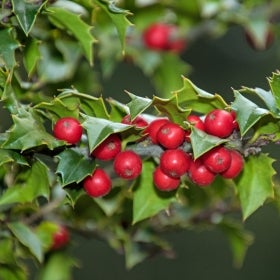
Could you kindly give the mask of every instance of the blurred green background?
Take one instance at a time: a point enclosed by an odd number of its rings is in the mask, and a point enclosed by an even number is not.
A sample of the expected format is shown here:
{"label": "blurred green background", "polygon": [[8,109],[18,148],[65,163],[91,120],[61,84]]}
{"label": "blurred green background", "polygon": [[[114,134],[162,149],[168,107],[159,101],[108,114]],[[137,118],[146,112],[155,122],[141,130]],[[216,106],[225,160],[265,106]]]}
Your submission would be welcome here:
{"label": "blurred green background", "polygon": [[[222,233],[218,231],[182,231],[170,233],[165,236],[173,244],[177,254],[175,258],[171,260],[158,256],[137,266],[128,272],[125,268],[124,257],[119,255],[109,248],[107,244],[92,240],[82,239],[77,242],[73,253],[80,262],[80,268],[74,271],[74,279],[95,280],[113,279],[122,280],[131,279],[136,280],[141,279],[150,280],[154,279],[167,280],[182,277],[186,279],[208,279],[247,280],[280,279],[280,262],[279,258],[280,246],[280,216],[276,209],[270,205],[265,205],[246,221],[246,228],[255,233],[255,242],[249,249],[243,267],[239,269],[233,268],[231,254],[227,241]],[[238,27],[232,27],[226,35],[218,39],[201,39],[188,47],[183,56],[184,60],[193,66],[192,74],[188,77],[198,86],[211,93],[218,93],[224,96],[227,101],[233,100],[231,87],[238,89],[242,86],[268,88],[267,77],[280,68],[280,45],[277,40],[267,51],[255,51],[249,47],[243,35],[243,31]],[[151,96],[156,93],[148,79],[137,69],[132,64],[122,63],[110,79],[104,81],[103,96],[112,96],[121,100],[126,100],[125,90],[143,96]],[[266,150],[279,158],[279,147],[274,146]],[[275,165],[278,171],[280,167]]]}

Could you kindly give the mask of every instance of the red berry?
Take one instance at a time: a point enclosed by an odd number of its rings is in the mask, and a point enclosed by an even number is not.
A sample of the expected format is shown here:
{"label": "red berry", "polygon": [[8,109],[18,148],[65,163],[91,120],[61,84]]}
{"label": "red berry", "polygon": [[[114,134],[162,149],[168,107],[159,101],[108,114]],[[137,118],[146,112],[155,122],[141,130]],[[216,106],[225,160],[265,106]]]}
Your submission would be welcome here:
{"label": "red berry", "polygon": [[155,23],[151,25],[143,32],[143,41],[146,47],[153,50],[168,50],[176,52],[181,52],[184,48],[186,44],[185,40],[181,37],[179,36],[177,27],[174,25],[162,23]]}
{"label": "red berry", "polygon": [[128,150],[119,153],[115,158],[113,166],[116,173],[119,177],[126,179],[134,179],[139,176],[142,170],[142,161],[139,155],[137,155],[134,151]]}
{"label": "red berry", "polygon": [[70,239],[69,231],[68,230],[65,226],[59,225],[58,224],[58,228],[56,232],[54,233],[51,248],[52,250],[56,250],[60,249],[64,247],[69,243]]}
{"label": "red berry", "polygon": [[214,109],[206,115],[204,122],[205,127],[205,131],[209,134],[222,138],[225,138],[232,134],[234,128],[233,121],[234,121],[231,113],[221,109]]}
{"label": "red berry", "polygon": [[231,154],[229,150],[222,146],[217,146],[204,154],[202,157],[202,161],[205,166],[211,171],[214,173],[220,173],[228,169],[231,163]]}
{"label": "red berry", "polygon": [[162,191],[170,191],[174,190],[178,188],[180,184],[180,179],[178,178],[171,177],[165,174],[160,168],[161,167],[158,167],[154,170],[153,175],[153,181],[156,188]]}
{"label": "red berry", "polygon": [[148,126],[148,122],[142,117],[141,116],[137,116],[132,122],[131,119],[131,118],[129,114],[122,118],[121,123],[130,125],[134,125],[139,128],[146,127]]}
{"label": "red berry", "polygon": [[183,175],[187,172],[190,166],[191,160],[191,158],[187,153],[180,149],[175,149],[171,150],[167,150],[163,152],[160,158],[160,167],[163,172],[167,175],[171,177],[178,178]]}
{"label": "red berry", "polygon": [[111,135],[107,137],[104,141],[95,148],[91,154],[93,156],[98,159],[106,161],[106,160],[110,160],[114,159],[117,154],[121,151],[121,138],[116,134],[111,134]]}
{"label": "red berry", "polygon": [[159,144],[168,149],[175,149],[177,148],[184,142],[185,138],[185,133],[184,129],[177,124],[170,122],[169,122],[160,127],[160,128],[157,134],[157,140]]}
{"label": "red berry", "polygon": [[53,129],[53,133],[56,138],[60,140],[64,140],[70,144],[75,144],[79,142],[81,138],[83,130],[81,125],[79,121],[77,119],[70,117],[63,117],[58,120],[55,124]]}
{"label": "red berry", "polygon": [[83,182],[83,187],[87,194],[92,197],[99,197],[107,195],[110,191],[112,187],[112,183],[110,178],[106,172],[102,169],[101,168],[97,168],[93,171],[92,175],[86,177]]}
{"label": "red berry", "polygon": [[[193,125],[194,127],[200,130],[205,131],[205,128],[204,123],[200,118],[199,116],[191,114],[187,117],[187,121]],[[186,133],[185,137],[187,142],[190,142],[190,138],[191,130],[187,130]]]}
{"label": "red berry", "polygon": [[239,175],[242,170],[244,166],[244,161],[242,156],[238,151],[234,150],[229,150],[231,154],[231,163],[228,169],[221,173],[221,174],[224,178],[231,179],[232,179]]}
{"label": "red berry", "polygon": [[215,177],[215,174],[208,169],[202,162],[201,159],[196,159],[198,160],[192,161],[188,174],[191,181],[199,186],[206,186],[210,184],[214,181]]}
{"label": "red berry", "polygon": [[144,134],[145,133],[148,134],[153,144],[158,144],[157,138],[157,134],[159,130],[162,126],[168,122],[169,122],[168,120],[163,118],[159,118],[152,121],[145,130]]}

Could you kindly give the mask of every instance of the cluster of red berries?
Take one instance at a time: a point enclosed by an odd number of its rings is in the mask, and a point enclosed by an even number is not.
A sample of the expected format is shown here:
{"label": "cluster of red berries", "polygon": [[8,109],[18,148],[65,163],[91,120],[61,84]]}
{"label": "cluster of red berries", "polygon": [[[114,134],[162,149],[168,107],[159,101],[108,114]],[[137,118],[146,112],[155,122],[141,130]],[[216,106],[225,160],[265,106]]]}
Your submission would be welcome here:
{"label": "cluster of red berries", "polygon": [[[159,165],[155,169],[153,173],[153,183],[159,190],[166,191],[170,191],[175,189],[179,186],[183,176],[187,176],[192,182],[200,186],[205,186],[211,184],[217,175],[232,179],[238,175],[243,168],[243,157],[238,151],[226,148],[224,145],[217,146],[207,152],[197,159],[193,159],[192,151],[185,151],[183,147],[184,142],[190,142],[190,136],[191,130],[182,128],[181,126],[165,118],[158,118],[148,123],[143,117],[139,116],[131,121],[129,114],[122,119],[122,123],[135,126],[142,129],[144,139],[148,138],[153,145],[159,145],[162,149],[159,159]],[[113,168],[116,175],[124,179],[135,179],[141,174],[142,168],[142,160],[140,156],[132,150],[122,150],[122,140],[119,134],[115,133],[110,135],[91,152],[91,156],[102,161],[113,161]],[[238,127],[234,111],[229,112],[221,109],[215,109],[208,113],[203,119],[196,115],[190,114],[186,120],[191,125],[211,135],[223,138],[229,137]],[[83,182],[83,187],[88,194],[93,197],[98,197],[103,196],[109,193],[112,187],[112,180],[105,170],[98,166],[91,175],[86,177]],[[67,141],[68,143],[75,144],[81,139],[82,133],[82,127],[78,120],[67,117],[59,120],[54,127],[54,135],[59,139]]]}

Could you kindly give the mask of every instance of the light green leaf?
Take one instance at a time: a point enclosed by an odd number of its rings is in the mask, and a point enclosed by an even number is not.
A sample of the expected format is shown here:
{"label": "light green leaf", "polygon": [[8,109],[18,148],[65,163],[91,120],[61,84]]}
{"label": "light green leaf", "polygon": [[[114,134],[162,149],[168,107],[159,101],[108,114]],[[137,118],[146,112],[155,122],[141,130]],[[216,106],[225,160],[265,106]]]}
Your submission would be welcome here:
{"label": "light green leaf", "polygon": [[47,1],[42,1],[39,5],[37,2],[18,0],[12,0],[13,8],[13,10],[20,25],[25,34],[28,35],[32,28],[35,22],[36,18],[40,11]]}
{"label": "light green leaf", "polygon": [[140,221],[153,216],[157,214],[163,210],[167,210],[170,204],[176,200],[173,192],[169,193],[165,193],[157,191],[153,183],[153,172],[155,168],[155,164],[150,161],[144,161],[142,169],[142,173],[137,182],[135,188],[133,199],[133,222],[134,224]]}
{"label": "light green leaf", "polygon": [[277,108],[276,101],[271,91],[267,91],[260,88],[250,88],[244,87],[238,92],[245,94],[254,94],[258,96],[264,103],[271,112],[272,113],[277,113],[278,109]]}
{"label": "light green leaf", "polygon": [[194,159],[196,159],[202,155],[216,146],[220,145],[223,143],[227,142],[227,139],[222,139],[208,134],[194,127],[192,127],[192,131],[190,137],[193,151],[193,155]]}
{"label": "light green leaf", "polygon": [[127,105],[129,109],[131,120],[134,120],[136,116],[140,114],[148,108],[154,102],[151,99],[138,96],[135,95],[129,92],[127,92],[131,100]]}
{"label": "light green leaf", "polygon": [[21,267],[17,265],[18,266],[7,266],[1,265],[0,270],[0,279],[19,280],[28,280],[28,275],[25,269],[21,266]]}
{"label": "light green leaf", "polygon": [[31,253],[35,256],[38,261],[41,262],[43,261],[43,253],[40,241],[38,238],[31,229],[22,223],[20,222],[12,222],[14,223],[9,223],[8,226],[11,231],[15,236],[18,240],[21,243],[29,249]]}
{"label": "light green leaf", "polygon": [[223,232],[226,236],[229,242],[231,249],[233,257],[233,262],[236,267],[241,267],[243,263],[248,248],[253,242],[254,238],[251,232],[248,231],[244,229],[243,225],[232,220],[226,219],[224,219],[219,225],[219,227]]}
{"label": "light green leaf", "polygon": [[14,39],[14,37],[12,33],[12,29],[2,29],[4,30],[0,30],[0,64],[4,63],[7,67],[7,68],[11,70],[12,69],[16,66],[15,54],[15,50],[19,47],[20,47],[20,43]]}
{"label": "light green leaf", "polygon": [[77,183],[81,182],[84,178],[92,173],[95,167],[95,161],[87,155],[86,155],[77,149],[66,149],[61,153],[57,156],[59,160],[59,163],[57,167],[56,173],[60,174],[62,182],[62,187],[75,182]]}
{"label": "light green leaf", "polygon": [[38,41],[34,39],[28,43],[24,49],[24,64],[27,71],[29,77],[32,75],[35,70],[38,63],[41,58],[41,57],[39,49],[39,41]]}
{"label": "light green leaf", "polygon": [[199,88],[195,85],[188,79],[184,77],[183,78],[183,87],[180,89],[173,92],[177,94],[178,98],[179,105],[184,108],[188,108],[191,109],[196,112],[200,113],[205,114],[214,109],[219,108],[223,109],[229,105],[225,102],[225,100],[220,95],[216,94],[211,94]]}
{"label": "light green leaf", "polygon": [[12,186],[7,189],[0,197],[0,206],[8,205],[15,203],[21,203],[32,202],[41,195],[47,199],[49,198],[50,188],[50,184],[48,176],[48,167],[41,162],[37,160],[33,165],[24,172],[20,173],[19,178],[17,178],[21,181]]}
{"label": "light green leaf", "polygon": [[48,10],[50,19],[52,19],[53,23],[59,28],[64,27],[68,31],[73,34],[73,35],[80,43],[83,49],[85,56],[91,65],[93,62],[93,43],[96,41],[94,37],[91,33],[91,29],[92,27],[87,24],[81,19],[79,15],[73,13],[65,9],[56,7],[49,7]]}
{"label": "light green leaf", "polygon": [[40,272],[40,276],[39,279],[42,280],[67,280],[72,279],[72,268],[77,265],[76,261],[68,254],[66,254],[62,252],[56,252],[50,256],[46,263]]}
{"label": "light green leaf", "polygon": [[113,122],[106,119],[97,118],[84,115],[83,116],[85,120],[82,124],[82,126],[86,129],[88,137],[90,153],[94,150],[95,146],[96,147],[110,135],[114,133],[118,133],[132,129],[132,126],[131,126],[116,122]]}
{"label": "light green leaf", "polygon": [[244,136],[249,130],[251,128],[264,116],[269,114],[270,113],[268,110],[261,108],[257,105],[251,101],[240,94],[240,92],[235,90],[234,92],[235,96],[235,99],[231,106],[234,111],[236,111],[237,117],[237,121],[239,125],[241,136]]}
{"label": "light green leaf", "polygon": [[16,264],[16,260],[13,247],[13,243],[11,238],[8,238],[0,240],[0,264],[5,264],[14,265]]}
{"label": "light green leaf", "polygon": [[271,164],[275,161],[266,154],[261,154],[254,156],[250,156],[245,163],[244,168],[241,174],[236,181],[237,182],[236,186],[241,204],[242,212],[244,221],[246,219],[261,206],[262,206],[267,199],[274,197],[273,183],[272,178],[276,173]]}
{"label": "light green leaf", "polygon": [[272,93],[274,96],[277,105],[278,113],[280,109],[280,71],[276,71],[278,72],[273,73],[272,77],[271,77],[268,79],[269,83]]}
{"label": "light green leaf", "polygon": [[132,24],[127,18],[128,15],[130,15],[130,12],[128,11],[115,6],[115,1],[107,0],[95,0],[96,4],[101,7],[106,14],[110,17],[116,28],[119,35],[120,41],[122,47],[123,53],[125,48],[126,31],[128,27],[132,25]]}
{"label": "light green leaf", "polygon": [[7,135],[7,140],[3,143],[2,148],[8,149],[12,149],[24,151],[28,149],[42,146],[46,146],[52,150],[55,148],[63,145],[63,141],[59,141],[46,131],[39,117],[35,115],[32,111],[21,110],[20,114],[12,115],[14,125],[8,130]]}

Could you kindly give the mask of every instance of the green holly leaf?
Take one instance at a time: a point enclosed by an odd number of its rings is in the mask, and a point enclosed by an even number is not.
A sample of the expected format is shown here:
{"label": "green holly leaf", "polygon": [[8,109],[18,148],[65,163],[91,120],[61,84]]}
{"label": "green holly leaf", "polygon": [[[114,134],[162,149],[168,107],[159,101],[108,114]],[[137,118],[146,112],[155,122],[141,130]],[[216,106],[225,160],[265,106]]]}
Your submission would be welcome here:
{"label": "green holly leaf", "polygon": [[49,17],[55,25],[59,28],[64,28],[72,34],[80,43],[82,47],[85,56],[91,65],[93,63],[93,45],[96,40],[91,32],[92,27],[84,22],[77,14],[73,13],[66,9],[55,7],[50,7],[46,10],[49,12]]}
{"label": "green holly leaf", "polygon": [[95,161],[87,155],[85,155],[81,150],[77,149],[66,149],[61,153],[57,156],[59,160],[59,163],[57,167],[56,173],[61,175],[62,186],[68,185],[72,183],[77,183],[81,182],[84,178],[92,173],[95,167]]}
{"label": "green holly leaf", "polygon": [[202,155],[216,146],[220,145],[228,141],[227,139],[222,139],[208,134],[194,127],[192,127],[192,131],[190,135],[191,142],[193,151],[193,155],[194,159],[198,158]]}
{"label": "green holly leaf", "polygon": [[28,111],[22,109],[18,115],[12,115],[12,117],[14,124],[7,132],[7,140],[2,144],[2,148],[9,149],[13,149],[23,151],[27,150],[27,149],[45,146],[52,150],[57,147],[63,145],[63,141],[59,141],[46,131],[40,119],[32,110]]}
{"label": "green holly leaf", "polygon": [[29,164],[25,158],[25,157],[20,154],[16,152],[11,150],[1,149],[0,150],[0,166],[7,163],[11,163],[14,162],[20,165],[24,165],[28,166]]}
{"label": "green holly leaf", "polygon": [[13,234],[18,240],[22,244],[29,249],[32,254],[40,263],[43,261],[43,256],[44,258],[42,247],[39,239],[35,233],[27,226],[24,224],[20,222],[15,222],[7,224],[9,228]]}
{"label": "green holly leaf", "polygon": [[0,206],[5,206],[10,205],[16,203],[22,203],[33,202],[37,198],[41,196],[47,199],[49,198],[50,188],[50,184],[48,176],[48,167],[40,161],[38,159],[33,165],[24,172],[20,173],[15,184],[7,189],[0,197]]}
{"label": "green holly leaf", "polygon": [[47,1],[43,1],[39,4],[36,2],[28,1],[16,0],[12,0],[13,8],[13,12],[14,12],[19,23],[26,36],[28,35],[32,28],[40,11]]}
{"label": "green holly leaf", "polygon": [[0,270],[0,279],[18,280],[28,280],[28,275],[23,267],[18,265],[14,266],[10,266],[1,265]]}
{"label": "green holly leaf", "polygon": [[218,226],[226,236],[229,242],[231,249],[233,257],[233,262],[236,267],[241,267],[243,263],[245,256],[249,246],[253,243],[254,238],[251,232],[248,231],[244,229],[243,225],[234,221],[230,219],[224,219]]}
{"label": "green holly leaf", "polygon": [[157,111],[162,115],[166,116],[172,121],[180,125],[183,125],[186,120],[186,118],[189,114],[191,110],[192,109],[186,109],[179,106],[178,100],[178,96],[177,94],[173,94],[170,99],[165,99],[154,96],[153,100],[153,104]]}
{"label": "green holly leaf", "polygon": [[254,94],[258,96],[264,103],[271,112],[272,113],[277,114],[278,111],[276,101],[274,96],[271,91],[267,91],[260,88],[251,88],[243,87],[239,92],[243,94]]}
{"label": "green holly leaf", "polygon": [[7,239],[9,238],[0,240],[0,262],[1,266],[3,264],[16,265],[16,260],[14,252],[12,239]]}
{"label": "green holly leaf", "polygon": [[133,224],[145,219],[153,216],[157,214],[163,210],[167,210],[170,204],[176,200],[173,192],[169,193],[159,192],[155,187],[153,183],[153,172],[155,168],[155,164],[150,161],[143,162],[142,173],[136,182],[133,199]]}
{"label": "green holly leaf", "polygon": [[148,108],[150,107],[150,105],[154,102],[151,99],[138,96],[135,95],[129,92],[127,92],[127,93],[131,99],[131,100],[128,104],[127,102],[127,106],[129,109],[131,120],[133,120],[140,114]]}
{"label": "green holly leaf", "polygon": [[264,116],[269,114],[270,113],[268,110],[261,108],[253,102],[241,95],[240,92],[235,90],[234,92],[235,96],[235,99],[231,106],[234,111],[236,111],[237,117],[237,121],[239,125],[241,136],[243,136]]}
{"label": "green holly leaf", "polygon": [[115,5],[115,1],[107,0],[95,0],[94,2],[100,7],[101,7],[104,12],[108,15],[114,24],[116,28],[119,35],[119,37],[123,52],[124,52],[125,46],[126,35],[126,31],[129,26],[132,26],[132,24],[127,18],[127,16],[131,14],[128,10],[125,10],[120,8]]}
{"label": "green holly leaf", "polygon": [[13,69],[16,65],[15,54],[15,50],[20,47],[20,43],[14,39],[13,32],[12,34],[12,29],[4,29],[0,31],[0,64],[4,63],[9,70]]}
{"label": "green holly leaf", "polygon": [[273,198],[274,196],[273,183],[272,178],[276,173],[271,164],[275,161],[266,154],[260,154],[255,156],[251,156],[247,159],[243,170],[241,174],[236,181],[236,186],[241,205],[243,217],[244,221],[246,219],[254,212],[260,207],[261,207],[268,198]]}
{"label": "green holly leaf", "polygon": [[57,280],[67,280],[72,279],[72,271],[73,267],[77,266],[77,264],[75,260],[68,254],[66,254],[62,252],[55,252],[50,256],[42,268],[39,274],[39,278],[37,279],[46,280],[50,280],[48,279]]}
{"label": "green holly leaf", "polygon": [[24,55],[23,57],[24,61],[23,61],[29,77],[33,74],[35,70],[38,63],[42,57],[41,56],[39,46],[40,42],[34,39],[32,39],[26,46],[24,49]]}
{"label": "green holly leaf", "polygon": [[269,83],[273,96],[274,96],[278,111],[278,115],[279,114],[280,106],[280,72],[278,71],[274,73],[273,73],[272,77],[271,77],[268,79]]}
{"label": "green holly leaf", "polygon": [[133,129],[132,126],[116,122],[113,122],[109,120],[105,119],[97,118],[84,115],[83,114],[84,120],[84,121],[81,125],[86,129],[88,137],[90,153],[94,150],[95,146],[96,147],[108,137],[109,135],[126,131],[130,129]]}
{"label": "green holly leaf", "polygon": [[225,102],[225,101],[220,95],[216,94],[211,94],[199,88],[195,85],[188,79],[184,77],[183,78],[183,87],[180,89],[173,92],[177,94],[178,98],[179,105],[184,108],[189,108],[196,112],[200,113],[205,114],[214,109],[219,108],[223,109],[229,105]]}

